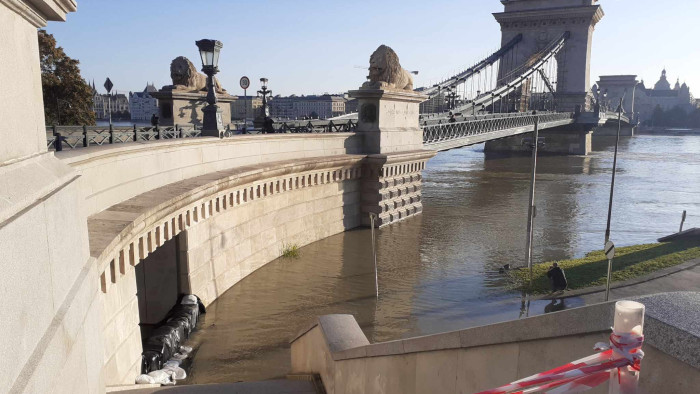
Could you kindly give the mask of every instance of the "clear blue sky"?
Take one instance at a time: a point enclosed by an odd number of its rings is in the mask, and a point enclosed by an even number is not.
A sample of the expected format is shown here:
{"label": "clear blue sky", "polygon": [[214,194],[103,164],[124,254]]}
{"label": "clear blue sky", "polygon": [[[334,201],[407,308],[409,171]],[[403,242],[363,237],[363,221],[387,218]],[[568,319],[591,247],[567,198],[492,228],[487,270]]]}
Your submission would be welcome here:
{"label": "clear blue sky", "polygon": [[[83,76],[101,86],[108,75],[119,91],[142,90],[148,80],[160,87],[170,83],[169,66],[171,60],[180,55],[188,56],[199,69],[201,65],[194,41],[203,38],[215,38],[224,42],[218,78],[232,94],[241,94],[237,80],[244,74],[251,78],[257,90],[259,77],[268,77],[274,94],[306,94],[343,92],[357,87],[364,81],[367,71],[354,66],[367,66],[369,54],[380,44],[387,44],[397,50],[404,68],[421,71],[415,84],[422,87],[480,59],[500,45],[500,29],[490,13],[502,11],[502,6],[499,0],[344,0],[78,0],[78,12],[69,15],[67,23],[50,23],[48,29],[70,56],[80,60]],[[650,86],[659,79],[661,68],[666,67],[672,83],[679,77],[688,83],[696,96],[700,96],[700,48],[698,30],[700,22],[700,0],[600,0],[606,15],[596,28],[592,59],[592,83],[602,74],[637,74]]]}

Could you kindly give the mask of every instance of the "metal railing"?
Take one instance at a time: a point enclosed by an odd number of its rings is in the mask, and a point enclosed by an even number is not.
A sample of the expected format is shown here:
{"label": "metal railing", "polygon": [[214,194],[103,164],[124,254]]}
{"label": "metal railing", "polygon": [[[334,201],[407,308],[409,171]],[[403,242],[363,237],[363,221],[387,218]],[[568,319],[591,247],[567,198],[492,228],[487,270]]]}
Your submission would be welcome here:
{"label": "metal railing", "polygon": [[46,136],[47,148],[50,150],[61,151],[65,149],[73,149],[90,146],[122,143],[181,138],[191,138],[201,136],[201,131],[192,126],[174,126],[162,127],[156,126],[140,127],[134,126],[132,127],[97,126],[53,126],[47,127]]}
{"label": "metal railing", "polygon": [[352,119],[341,119],[339,120],[304,120],[292,121],[276,122],[272,125],[276,133],[329,133],[352,132],[356,132],[357,121]]}
{"label": "metal railing", "polygon": [[541,128],[546,128],[548,123],[565,121],[574,119],[574,113],[553,113],[537,114],[535,115],[527,113],[519,114],[514,113],[507,117],[485,118],[481,118],[460,122],[436,124],[423,126],[423,140],[424,144],[431,144],[499,131],[535,125],[535,119],[539,118],[539,123]]}
{"label": "metal railing", "polygon": [[[61,151],[65,149],[75,149],[90,146],[134,142],[138,142],[169,139],[201,137],[201,130],[193,126],[177,126],[120,127],[108,126],[53,126],[47,127],[46,136],[46,142],[49,150]],[[350,119],[332,121],[324,120],[316,120],[286,121],[273,123],[273,133],[327,133],[356,132],[357,121]],[[240,130],[227,129],[222,136],[228,138],[241,134]],[[249,130],[248,133],[265,133],[265,130]]]}

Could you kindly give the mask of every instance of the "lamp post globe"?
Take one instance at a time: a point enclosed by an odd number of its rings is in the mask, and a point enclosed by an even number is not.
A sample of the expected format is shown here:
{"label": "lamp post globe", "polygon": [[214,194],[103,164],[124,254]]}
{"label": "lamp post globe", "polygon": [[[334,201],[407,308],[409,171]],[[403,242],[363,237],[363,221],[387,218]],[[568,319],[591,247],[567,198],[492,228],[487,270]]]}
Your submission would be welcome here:
{"label": "lamp post globe", "polygon": [[202,71],[207,77],[207,93],[206,100],[208,105],[202,109],[203,115],[203,121],[202,136],[209,136],[222,137],[224,131],[222,111],[217,105],[217,100],[214,82],[214,75],[219,72],[218,66],[219,56],[223,45],[220,41],[209,39],[203,39],[196,42],[202,62]]}

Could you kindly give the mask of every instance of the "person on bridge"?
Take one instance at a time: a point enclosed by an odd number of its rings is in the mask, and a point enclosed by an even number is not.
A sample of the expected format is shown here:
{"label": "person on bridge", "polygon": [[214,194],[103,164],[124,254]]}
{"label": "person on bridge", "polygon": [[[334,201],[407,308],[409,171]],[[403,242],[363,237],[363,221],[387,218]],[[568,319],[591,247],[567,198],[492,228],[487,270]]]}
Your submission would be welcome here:
{"label": "person on bridge", "polygon": [[456,122],[456,118],[455,118],[454,114],[450,113],[449,123],[454,123]]}
{"label": "person on bridge", "polygon": [[557,263],[553,263],[553,264],[547,272],[547,276],[550,280],[552,288],[552,293],[563,291],[568,287],[568,283],[563,269],[559,267]]}

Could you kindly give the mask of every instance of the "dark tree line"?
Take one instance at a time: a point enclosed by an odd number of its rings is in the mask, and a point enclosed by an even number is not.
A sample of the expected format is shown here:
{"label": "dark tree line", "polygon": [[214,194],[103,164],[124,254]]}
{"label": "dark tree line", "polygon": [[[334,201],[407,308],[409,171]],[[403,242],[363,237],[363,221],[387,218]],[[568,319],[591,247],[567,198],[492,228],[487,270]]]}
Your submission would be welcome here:
{"label": "dark tree line", "polygon": [[47,125],[95,125],[95,115],[92,109],[93,103],[93,96],[92,89],[80,74],[79,61],[68,57],[62,48],[57,46],[55,38],[44,30],[39,30],[38,35],[40,55],[40,63],[44,105],[45,121]]}
{"label": "dark tree line", "polygon": [[700,128],[700,108],[697,108],[690,113],[686,112],[683,108],[676,106],[668,110],[664,110],[658,105],[654,110],[651,118],[647,123],[652,126],[684,128]]}

